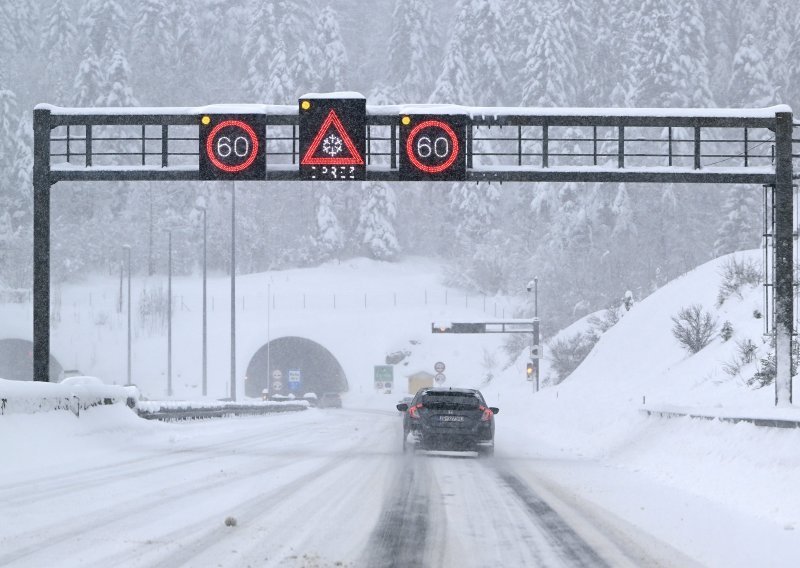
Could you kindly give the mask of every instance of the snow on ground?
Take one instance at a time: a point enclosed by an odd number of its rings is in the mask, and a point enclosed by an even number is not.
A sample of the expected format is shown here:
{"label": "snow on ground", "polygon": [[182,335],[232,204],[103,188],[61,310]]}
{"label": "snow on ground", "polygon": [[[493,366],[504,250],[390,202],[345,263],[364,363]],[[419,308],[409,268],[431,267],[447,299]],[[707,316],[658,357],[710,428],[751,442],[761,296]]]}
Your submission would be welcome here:
{"label": "snow on ground", "polygon": [[[584,363],[564,382],[534,394],[524,375],[524,358],[503,371],[504,356],[494,336],[427,335],[429,328],[412,336],[424,340],[413,356],[414,361],[443,360],[456,371],[449,377],[470,376],[462,385],[480,386],[490,404],[501,407],[497,420],[498,458],[525,458],[556,483],[619,517],[621,525],[632,523],[709,566],[796,565],[800,548],[800,494],[795,487],[800,475],[800,429],[786,430],[700,420],[647,417],[643,408],[676,408],[699,413],[776,417],[800,420],[798,409],[774,409],[774,387],[755,389],[745,384],[756,369],[755,362],[744,366],[740,374],[731,377],[722,369],[737,356],[737,343],[749,338],[757,346],[758,360],[768,350],[762,338],[764,320],[754,317],[754,311],[763,311],[761,286],[743,288],[741,297],[731,296],[720,308],[716,304],[724,258],[709,263],[672,282],[635,305],[618,324],[604,334]],[[144,422],[118,408],[89,410],[80,420],[68,413],[29,416],[9,415],[0,417],[0,447],[9,448],[28,467],[50,452],[105,464],[107,450],[124,453],[144,439],[167,439],[193,431],[180,425]],[[699,302],[722,322],[731,321],[735,335],[727,342],[717,337],[704,349],[691,357],[671,336],[672,317],[684,306]],[[344,398],[346,407],[392,408],[401,394],[375,394],[370,372],[350,376],[351,388]],[[413,261],[387,269],[389,280],[403,274],[421,274],[432,269],[428,261]],[[456,320],[444,305],[420,313],[410,311],[415,326],[438,319]],[[323,282],[336,279],[339,268],[325,267],[303,271],[308,279]],[[496,375],[487,385],[484,368],[467,374],[456,361],[467,360],[474,366],[493,356],[496,362],[485,365]],[[374,290],[397,283],[381,283],[379,266],[368,270]],[[759,259],[756,251],[736,255],[736,259]],[[362,351],[359,343],[351,343],[354,358]],[[13,483],[14,467],[1,478]],[[269,417],[273,420],[306,420],[300,417]],[[421,287],[433,290],[437,283],[428,280]],[[397,344],[399,333],[383,347]],[[549,373],[546,359],[541,373]],[[286,275],[273,275],[273,283]]]}

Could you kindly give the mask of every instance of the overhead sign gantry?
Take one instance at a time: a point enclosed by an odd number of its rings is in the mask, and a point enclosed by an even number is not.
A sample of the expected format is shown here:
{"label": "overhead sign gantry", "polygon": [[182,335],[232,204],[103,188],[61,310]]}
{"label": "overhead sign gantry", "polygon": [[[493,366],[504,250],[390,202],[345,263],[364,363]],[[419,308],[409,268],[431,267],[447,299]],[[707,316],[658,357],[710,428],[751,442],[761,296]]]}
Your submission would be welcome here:
{"label": "overhead sign gantry", "polygon": [[591,109],[466,107],[454,105],[369,105],[357,92],[302,96],[296,105],[217,105],[189,108],[64,108],[39,104],[34,111],[34,379],[48,380],[49,348],[50,188],[59,181],[213,180],[436,181],[703,183],[764,185],[771,193],[774,290],[774,330],[777,348],[776,403],[791,403],[791,347],[794,328],[793,301],[793,116],[786,104],[763,109]]}

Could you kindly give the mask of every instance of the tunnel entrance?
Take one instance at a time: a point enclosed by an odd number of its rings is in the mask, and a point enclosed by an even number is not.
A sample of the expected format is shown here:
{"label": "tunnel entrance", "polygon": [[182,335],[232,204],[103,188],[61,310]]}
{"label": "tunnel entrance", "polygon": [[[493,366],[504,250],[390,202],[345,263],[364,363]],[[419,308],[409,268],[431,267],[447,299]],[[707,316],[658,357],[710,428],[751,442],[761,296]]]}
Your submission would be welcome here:
{"label": "tunnel entrance", "polygon": [[[33,377],[33,343],[27,340],[19,339],[0,339],[0,378],[14,380],[31,381]],[[54,357],[49,355],[49,382],[58,382],[63,368]]]}
{"label": "tunnel entrance", "polygon": [[343,368],[333,355],[321,345],[311,340],[300,337],[283,337],[271,341],[260,348],[253,356],[248,365],[245,384],[245,394],[249,397],[261,397],[264,389],[268,389],[270,396],[279,395],[301,397],[308,393],[314,393],[318,396],[326,392],[343,392],[348,390],[348,384]]}

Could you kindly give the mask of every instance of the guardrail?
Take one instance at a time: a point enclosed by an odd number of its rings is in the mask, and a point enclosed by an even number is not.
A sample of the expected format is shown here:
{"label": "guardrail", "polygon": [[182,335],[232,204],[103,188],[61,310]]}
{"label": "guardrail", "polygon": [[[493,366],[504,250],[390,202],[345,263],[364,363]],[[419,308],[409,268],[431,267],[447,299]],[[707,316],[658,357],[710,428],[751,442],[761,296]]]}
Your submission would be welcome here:
{"label": "guardrail", "polygon": [[781,428],[800,428],[800,420],[795,420],[776,418],[729,417],[671,411],[648,409],[642,409],[641,412],[649,416],[655,416],[667,418],[679,418],[686,417],[694,419],[713,420],[736,424],[742,422],[750,423],[756,426],[762,427]]}
{"label": "guardrail", "polygon": [[138,416],[145,419],[152,420],[172,421],[227,417],[232,416],[261,415],[275,413],[300,411],[308,409],[308,404],[304,402],[288,402],[267,405],[259,404],[231,404],[198,408],[187,407],[171,408],[161,408],[154,410],[143,408],[135,408]]}

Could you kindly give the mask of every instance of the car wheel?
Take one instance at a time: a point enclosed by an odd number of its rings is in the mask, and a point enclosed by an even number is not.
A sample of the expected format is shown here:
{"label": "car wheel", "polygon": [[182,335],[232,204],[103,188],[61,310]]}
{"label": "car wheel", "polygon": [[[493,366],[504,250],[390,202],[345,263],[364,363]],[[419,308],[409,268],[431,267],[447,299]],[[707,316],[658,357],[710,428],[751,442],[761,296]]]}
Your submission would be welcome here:
{"label": "car wheel", "polygon": [[402,448],[404,454],[408,451],[408,445],[409,447],[408,440],[408,432],[404,430],[403,432],[402,443]]}

